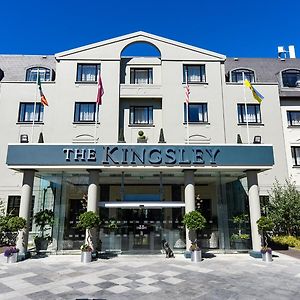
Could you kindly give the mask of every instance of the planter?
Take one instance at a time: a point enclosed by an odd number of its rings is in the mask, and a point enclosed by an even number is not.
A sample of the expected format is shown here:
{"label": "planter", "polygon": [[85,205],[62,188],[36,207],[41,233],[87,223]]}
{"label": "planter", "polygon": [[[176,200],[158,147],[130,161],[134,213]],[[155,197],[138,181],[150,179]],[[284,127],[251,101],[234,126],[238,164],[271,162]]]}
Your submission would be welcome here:
{"label": "planter", "polygon": [[12,255],[7,257],[7,263],[16,263],[17,261],[17,253],[12,253]]}
{"label": "planter", "polygon": [[233,240],[232,245],[233,245],[233,249],[240,250],[245,250],[250,249],[250,240],[248,239],[235,239],[237,240]]}
{"label": "planter", "polygon": [[35,239],[36,252],[45,251],[47,250],[48,246],[48,240],[43,238],[39,238],[41,237]]}
{"label": "planter", "polygon": [[195,251],[197,250],[191,252],[191,261],[197,263],[202,261],[202,254],[201,250],[199,250]]}
{"label": "planter", "polygon": [[267,253],[262,253],[262,260],[266,262],[272,262],[273,258],[272,260],[272,253],[266,252]]}
{"label": "planter", "polygon": [[90,263],[92,260],[92,252],[88,251],[89,252],[81,252],[81,262],[84,263]]}

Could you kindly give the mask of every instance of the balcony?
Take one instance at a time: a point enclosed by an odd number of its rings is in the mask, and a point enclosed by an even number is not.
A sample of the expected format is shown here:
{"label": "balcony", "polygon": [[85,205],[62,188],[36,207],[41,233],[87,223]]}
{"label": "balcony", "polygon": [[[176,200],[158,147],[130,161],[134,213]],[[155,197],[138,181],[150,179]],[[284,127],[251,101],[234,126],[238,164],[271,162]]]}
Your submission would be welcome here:
{"label": "balcony", "polygon": [[120,97],[127,98],[142,98],[140,97],[147,98],[162,98],[162,89],[161,85],[150,85],[126,84],[121,84],[120,87]]}

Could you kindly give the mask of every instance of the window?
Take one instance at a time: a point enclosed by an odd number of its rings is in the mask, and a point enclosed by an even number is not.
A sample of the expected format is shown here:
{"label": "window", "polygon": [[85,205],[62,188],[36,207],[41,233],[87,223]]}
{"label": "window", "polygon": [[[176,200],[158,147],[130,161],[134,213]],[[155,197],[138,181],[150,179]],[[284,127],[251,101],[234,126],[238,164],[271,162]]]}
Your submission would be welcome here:
{"label": "window", "polygon": [[[94,102],[76,102],[75,105],[75,111],[74,118],[74,122],[95,122],[96,107],[96,103]],[[99,122],[99,111],[98,109],[97,122]]]}
{"label": "window", "polygon": [[35,103],[33,102],[28,102],[26,103],[20,103],[19,113],[18,122],[26,122],[31,123],[33,122],[33,118],[34,112],[35,110],[35,115],[34,122],[43,122],[44,110],[44,106],[40,103],[33,104]]}
{"label": "window", "polygon": [[26,81],[31,81],[36,82],[37,80],[37,74],[39,74],[40,80],[43,81],[50,81],[51,79],[51,73],[50,69],[45,68],[41,67],[32,67],[34,68],[27,69],[26,74]]}
{"label": "window", "polygon": [[188,78],[188,83],[195,83],[204,82],[206,81],[205,74],[205,65],[184,65],[183,68],[183,74],[184,82],[186,83]]}
{"label": "window", "polygon": [[[189,123],[199,123],[208,122],[207,103],[190,103],[188,106],[188,119]],[[186,103],[184,103],[184,122],[186,122]]]}
{"label": "window", "polygon": [[245,104],[238,104],[237,109],[238,107],[238,122],[241,123],[246,123],[248,120],[248,123],[261,123],[260,105],[258,104],[247,104],[247,117],[246,114]]}
{"label": "window", "polygon": [[283,87],[300,87],[300,70],[292,70],[292,69],[290,70],[282,71],[282,79]]}
{"label": "window", "polygon": [[153,107],[151,106],[134,106],[130,107],[130,124],[147,124],[152,125],[153,123]]}
{"label": "window", "polygon": [[255,82],[254,71],[246,69],[239,69],[231,71],[231,82],[243,83],[243,75],[245,80],[246,79],[250,82]]}
{"label": "window", "polygon": [[92,82],[96,82],[97,80],[97,76],[100,69],[100,65],[98,64],[78,64],[77,69],[77,81]]}
{"label": "window", "polygon": [[293,165],[296,166],[300,166],[300,147],[291,147],[293,161]]}
{"label": "window", "polygon": [[131,68],[130,71],[130,83],[133,84],[153,84],[153,73],[152,68]]}
{"label": "window", "polygon": [[288,123],[289,126],[299,126],[300,124],[300,111],[287,111],[287,115]]}
{"label": "window", "polygon": [[[7,215],[15,216],[19,216],[20,206],[21,196],[8,196],[7,213]],[[33,212],[35,198],[36,197],[32,196],[32,201],[30,213],[30,223],[29,230],[32,230],[32,226]]]}

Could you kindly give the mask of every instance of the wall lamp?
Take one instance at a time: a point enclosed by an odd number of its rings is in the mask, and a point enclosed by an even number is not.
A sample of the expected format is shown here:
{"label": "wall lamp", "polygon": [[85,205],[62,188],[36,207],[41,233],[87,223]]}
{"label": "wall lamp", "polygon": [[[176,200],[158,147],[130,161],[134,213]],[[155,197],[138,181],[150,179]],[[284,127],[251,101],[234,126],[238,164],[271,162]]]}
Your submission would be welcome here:
{"label": "wall lamp", "polygon": [[261,136],[254,136],[253,144],[261,144]]}
{"label": "wall lamp", "polygon": [[28,135],[26,134],[21,134],[20,137],[20,143],[28,143],[29,142],[28,137]]}

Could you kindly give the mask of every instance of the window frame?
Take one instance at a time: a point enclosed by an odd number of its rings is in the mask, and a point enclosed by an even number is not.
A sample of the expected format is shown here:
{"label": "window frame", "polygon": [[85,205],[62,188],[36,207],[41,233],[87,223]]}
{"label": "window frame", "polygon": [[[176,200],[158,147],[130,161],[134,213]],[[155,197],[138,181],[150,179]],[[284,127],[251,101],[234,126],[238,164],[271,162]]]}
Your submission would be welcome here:
{"label": "window frame", "polygon": [[[206,65],[204,64],[184,64],[183,67],[183,83],[196,84],[202,83],[206,83]],[[196,80],[189,80],[189,68],[190,68],[199,67],[199,74],[200,80],[194,81]],[[188,78],[188,82],[187,80]]]}
{"label": "window frame", "polygon": [[281,71],[281,77],[282,87],[287,88],[298,88],[298,85],[297,84],[293,85],[287,85],[286,86],[285,81],[284,79],[285,75],[292,74],[298,74],[297,79],[295,83],[298,81],[300,81],[300,70],[298,69],[288,69]]}
{"label": "window frame", "polygon": [[[141,68],[131,67],[130,70],[130,84],[140,85],[144,85],[144,84],[148,85],[149,84],[153,84],[153,68],[148,67],[144,68],[140,67]],[[136,83],[136,79],[138,79],[136,72],[138,71],[147,71],[147,83]]]}
{"label": "window frame", "polygon": [[[299,111],[295,111],[291,110],[293,111],[287,111],[287,118],[288,126],[291,127],[295,127],[300,126],[300,111],[298,110]],[[292,115],[295,114],[299,114],[299,120],[298,124],[293,124],[293,122]]]}
{"label": "window frame", "polygon": [[[94,83],[98,81],[98,74],[100,71],[100,67],[102,66],[98,63],[77,63],[76,79],[76,83],[77,82],[81,83],[79,82],[87,83],[89,82]],[[92,66],[95,67],[95,73],[91,75],[95,76],[95,80],[83,80],[83,76],[84,74],[82,68],[87,66],[92,67]]]}
{"label": "window frame", "polygon": [[[291,151],[293,163],[293,167],[300,167],[300,147],[296,146],[291,146]],[[299,152],[299,153],[298,157],[297,154],[296,156],[297,152]]]}
{"label": "window frame", "polygon": [[[26,69],[25,81],[28,82],[36,82],[37,80],[37,76],[35,76],[35,78],[30,79],[31,75],[31,72],[35,70],[36,70],[36,74],[39,73],[39,77],[41,82],[47,82],[52,81],[52,69],[44,67],[35,67],[37,66]],[[43,77],[40,75],[44,73],[46,75]]]}
{"label": "window frame", "polygon": [[[254,70],[249,69],[245,68],[239,68],[230,71],[230,82],[239,83],[243,83],[243,80],[239,81],[237,79],[237,73],[239,72],[243,74],[244,72],[245,76],[245,80],[246,78],[249,82],[254,83],[256,80],[256,78]],[[251,74],[251,75],[247,77],[246,73],[247,74]],[[235,80],[233,80],[234,78],[235,76]]]}
{"label": "window frame", "polygon": [[[38,102],[20,102],[19,104],[19,108],[18,119],[17,123],[25,123],[32,124],[33,122],[33,120],[25,120],[26,108],[26,107],[30,105],[31,107],[33,104],[33,109],[32,113],[34,110],[34,105],[36,105],[35,112],[36,115],[38,115],[38,120],[34,119],[34,123],[40,123],[40,124],[44,122],[44,107],[42,103]],[[25,106],[24,110],[22,110],[22,106]],[[21,119],[21,115],[22,113],[22,117]]]}
{"label": "window frame", "polygon": [[[208,124],[208,103],[206,102],[194,102],[188,104],[188,123],[191,124]],[[191,107],[196,106],[196,105],[202,107],[202,120],[195,121],[191,121],[190,119],[191,115],[191,110],[190,112]],[[187,123],[186,116],[187,103],[185,101],[184,106],[184,124],[186,124]],[[205,107],[206,111],[204,109]]]}
{"label": "window frame", "polygon": [[[129,125],[132,126],[153,126],[154,122],[154,117],[153,113],[154,111],[153,106],[149,105],[141,106],[141,105],[139,106],[130,106],[129,111]],[[147,109],[147,122],[145,123],[141,123],[136,121],[136,114],[135,110],[140,108],[144,108]],[[151,118],[152,115],[152,120]]]}
{"label": "window frame", "polygon": [[[260,124],[261,126],[262,122],[261,111],[260,106],[261,108],[260,104],[246,103],[238,103],[237,106],[238,120],[238,124]],[[247,107],[247,114],[249,117],[249,107],[254,107],[255,109],[255,121],[248,120],[244,120],[244,112],[246,116],[245,104]],[[258,117],[259,115],[259,119]],[[258,108],[260,109],[257,109]],[[246,117],[247,119],[247,116]]]}
{"label": "window frame", "polygon": [[[74,105],[74,114],[73,123],[80,124],[86,123],[87,124],[94,123],[96,122],[95,118],[96,112],[97,114],[97,118],[96,116],[97,122],[98,124],[99,122],[99,110],[98,108],[98,112],[96,108],[97,103],[95,102],[84,102],[77,101]],[[80,114],[82,110],[81,106],[83,105],[91,105],[94,107],[93,114],[93,120],[89,120],[83,119],[80,118]],[[77,108],[79,108],[79,110],[77,113]],[[78,116],[78,120],[77,118]]]}

